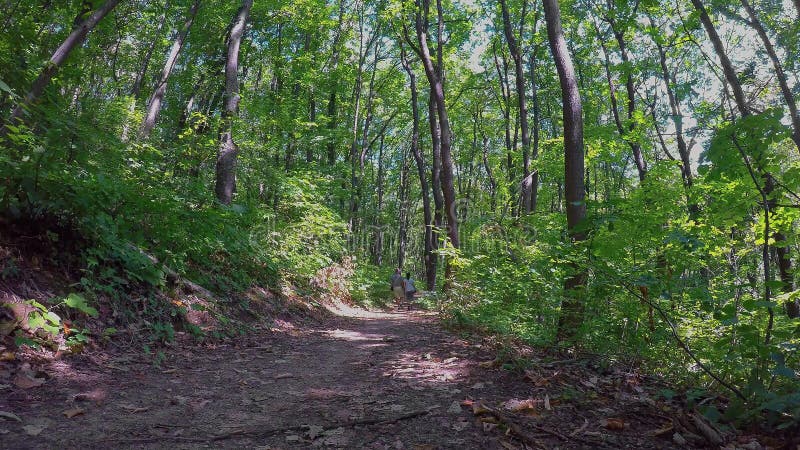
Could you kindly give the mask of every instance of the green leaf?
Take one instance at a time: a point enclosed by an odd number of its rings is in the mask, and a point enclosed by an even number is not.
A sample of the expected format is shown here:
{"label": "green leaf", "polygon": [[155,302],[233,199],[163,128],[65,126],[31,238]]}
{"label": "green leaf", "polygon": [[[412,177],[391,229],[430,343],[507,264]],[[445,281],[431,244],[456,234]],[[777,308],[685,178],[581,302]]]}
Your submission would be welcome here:
{"label": "green leaf", "polygon": [[1,80],[0,81],[0,90],[5,92],[12,96],[12,97],[16,97],[16,95],[13,91],[6,83]]}
{"label": "green leaf", "polygon": [[76,309],[92,317],[98,317],[98,312],[95,308],[88,305],[86,299],[82,296],[78,294],[72,293],[63,301],[66,305]]}

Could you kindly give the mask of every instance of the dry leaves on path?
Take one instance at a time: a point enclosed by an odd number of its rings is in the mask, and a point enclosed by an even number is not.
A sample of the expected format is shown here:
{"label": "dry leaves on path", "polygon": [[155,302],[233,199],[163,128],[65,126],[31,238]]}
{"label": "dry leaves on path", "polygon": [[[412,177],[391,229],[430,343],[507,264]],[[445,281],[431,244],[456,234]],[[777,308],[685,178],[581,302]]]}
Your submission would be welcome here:
{"label": "dry leaves on path", "polygon": [[70,419],[80,415],[86,414],[86,410],[82,408],[73,408],[63,411],[62,413],[66,418]]}

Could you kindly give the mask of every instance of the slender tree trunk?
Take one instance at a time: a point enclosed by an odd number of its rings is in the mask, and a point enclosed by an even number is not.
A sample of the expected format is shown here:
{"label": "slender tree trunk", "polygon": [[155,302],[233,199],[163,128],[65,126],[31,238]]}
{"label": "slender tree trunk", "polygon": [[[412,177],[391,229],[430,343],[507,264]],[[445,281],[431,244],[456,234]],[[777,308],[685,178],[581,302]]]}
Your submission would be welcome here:
{"label": "slender tree trunk", "polygon": [[440,69],[438,73],[434,70],[430,56],[427,50],[427,37],[421,40],[420,47],[423,53],[423,64],[429,77],[437,108],[437,115],[439,119],[441,135],[441,160],[442,164],[441,181],[444,200],[445,214],[448,224],[447,230],[450,243],[457,250],[460,246],[456,208],[456,199],[454,185],[454,165],[451,153],[452,146],[451,142],[452,134],[446,106],[443,76],[443,55],[441,49],[443,38],[442,28],[444,23],[442,4],[441,0],[436,0],[438,23],[437,45],[439,49],[437,60]]}
{"label": "slender tree trunk", "polygon": [[[7,123],[12,125],[22,121],[26,110],[38,100],[52,79],[66,61],[73,49],[83,44],[87,36],[104,17],[117,6],[120,0],[109,0],[98,9],[93,12],[81,23],[77,26],[54,52],[22,100],[13,110]],[[3,134],[7,133],[8,129],[4,128]]]}
{"label": "slender tree trunk", "polygon": [[735,103],[741,115],[745,116],[749,115],[749,111],[744,93],[734,68],[730,60],[727,56],[724,45],[711,20],[701,0],[691,0],[692,4],[698,12],[702,23],[711,41],[716,54],[720,60],[724,75],[733,92]]}
{"label": "slender tree trunk", "polygon": [[403,150],[399,195],[399,218],[398,241],[397,267],[403,268],[405,262],[407,243],[407,232],[409,212],[409,179],[409,163],[407,155]]}
{"label": "slender tree trunk", "polygon": [[629,124],[627,130],[624,126],[620,117],[618,101],[616,94],[616,87],[612,78],[610,61],[607,47],[599,27],[595,23],[595,29],[604,57],[604,65],[607,81],[609,85],[612,112],[616,126],[621,138],[627,142],[631,150],[640,182],[646,178],[647,166],[642,153],[640,144],[632,138],[636,127],[633,117],[635,112],[635,89],[632,76],[630,72],[630,63],[627,51],[627,46],[624,36],[624,31],[616,29],[616,22],[608,17],[603,18],[610,24],[611,30],[614,35],[620,49],[620,54],[625,70],[625,82],[627,98],[627,117]]}
{"label": "slender tree trunk", "polygon": [[491,212],[495,212],[496,206],[496,192],[497,184],[493,175],[492,169],[488,159],[489,139],[484,133],[482,146],[483,154],[483,164],[489,181],[490,187],[490,208]]}
{"label": "slender tree trunk", "polygon": [[373,260],[376,266],[382,266],[383,246],[383,224],[380,220],[383,208],[384,186],[384,173],[385,171],[383,162],[384,154],[384,136],[382,135],[380,139],[380,143],[378,159],[378,170],[376,183],[377,187],[376,221],[375,222],[373,238]]}
{"label": "slender tree trunk", "polygon": [[620,49],[620,53],[625,73],[625,82],[627,97],[627,115],[629,123],[627,134],[627,141],[632,150],[634,162],[636,167],[640,182],[645,180],[648,169],[646,162],[643,156],[640,143],[635,140],[636,130],[636,122],[634,118],[636,107],[636,95],[630,62],[627,50],[627,44],[624,37],[624,31],[615,29],[615,21],[611,21],[612,30]]}
{"label": "slender tree trunk", "polygon": [[[689,189],[693,183],[693,177],[691,169],[690,154],[684,135],[683,128],[683,122],[680,108],[680,104],[674,92],[673,85],[675,82],[669,71],[667,64],[666,52],[660,42],[654,39],[659,55],[659,61],[662,75],[669,103],[672,121],[675,128],[677,146],[681,162],[681,169],[684,185]],[[650,20],[651,26],[656,27],[655,23],[651,16]]]}
{"label": "slender tree trunk", "polygon": [[[565,192],[567,204],[567,223],[568,231],[573,242],[583,241],[586,237],[584,232],[577,228],[586,215],[586,205],[584,199],[584,161],[582,105],[574,68],[568,49],[561,24],[558,0],[543,0],[548,39],[558,73],[561,86],[564,130],[565,168]],[[574,267],[575,273],[569,276],[565,283],[565,295],[558,327],[558,339],[572,338],[582,322],[583,305],[581,292],[586,282],[587,275],[585,270]]]}
{"label": "slender tree trunk", "polygon": [[440,131],[436,113],[435,100],[429,96],[428,107],[428,116],[430,129],[432,140],[432,158],[431,187],[433,192],[434,206],[434,222],[433,241],[434,249],[437,249],[439,245],[439,232],[443,226],[443,219],[444,199],[442,193],[440,177],[441,171]]}
{"label": "slender tree trunk", "polygon": [[493,57],[500,87],[501,93],[500,106],[503,114],[504,132],[504,141],[506,153],[506,166],[507,176],[509,184],[510,196],[514,197],[516,191],[514,186],[516,177],[513,164],[513,157],[514,145],[512,139],[510,109],[510,84],[508,80],[508,69],[505,57],[501,52],[501,58],[499,58],[495,46],[493,46]]}
{"label": "slender tree trunk", "polygon": [[140,134],[141,138],[147,138],[151,133],[156,123],[166,91],[168,80],[177,62],[180,53],[184,45],[185,41],[200,5],[200,0],[195,0],[189,11],[185,22],[181,31],[177,33],[169,52],[159,80],[149,100],[146,114],[141,127]]}
{"label": "slender tree trunk", "polygon": [[[309,86],[308,91],[308,116],[310,124],[315,124],[317,119],[316,114],[317,114],[316,109],[315,90],[314,86]],[[305,157],[306,163],[311,163],[315,160],[314,150],[314,146],[309,143],[306,143]]]}
{"label": "slender tree trunk", "polygon": [[333,166],[336,162],[336,140],[334,135],[338,124],[338,117],[337,94],[339,87],[337,70],[339,63],[341,51],[341,39],[342,39],[345,11],[345,7],[344,0],[339,0],[339,12],[337,29],[332,44],[332,50],[331,63],[329,73],[329,86],[330,90],[328,99],[327,110],[327,116],[328,120],[327,127],[328,131],[327,154],[327,161],[329,166]]}
{"label": "slender tree trunk", "polygon": [[[166,21],[166,17],[169,5],[169,1],[166,1],[157,27],[154,33],[153,39],[147,47],[139,70],[138,70],[130,91],[131,98],[127,113],[129,117],[134,113],[144,79],[147,73],[154,51],[157,46],[157,42],[160,38],[161,32]],[[121,140],[126,142],[128,139],[132,120],[125,120],[121,134]]]}
{"label": "slender tree trunk", "polygon": [[[531,138],[529,130],[524,71],[524,63],[522,59],[522,53],[513,31],[508,6],[506,0],[500,0],[503,19],[504,32],[511,56],[515,66],[515,80],[519,111],[519,120],[522,144],[523,166],[523,176],[521,184],[521,209],[523,214],[529,214],[532,210],[533,205],[532,198],[532,182],[530,150]],[[523,0],[523,13],[519,23],[524,23],[525,16],[524,11],[526,4]]]}
{"label": "slender tree trunk", "polygon": [[238,147],[233,138],[232,122],[237,114],[240,97],[239,92],[238,80],[239,50],[246,26],[253,0],[243,0],[242,5],[237,14],[229,34],[227,58],[225,68],[225,96],[222,131],[220,137],[220,145],[217,157],[215,194],[219,202],[225,205],[230,205],[235,188]]}
{"label": "slender tree trunk", "polygon": [[[532,51],[529,64],[530,70],[531,94],[533,113],[532,148],[532,159],[537,161],[538,157],[540,136],[540,108],[538,92],[538,83],[536,77],[536,63],[538,56],[538,45],[535,45]],[[538,199],[539,174],[538,170],[534,170],[531,176],[531,212],[536,210]]]}
{"label": "slender tree trunk", "polygon": [[[456,249],[460,247],[456,206],[456,198],[454,186],[454,169],[451,151],[452,146],[451,141],[452,136],[445,98],[443,74],[443,10],[441,0],[436,0],[437,22],[437,60],[434,64],[428,45],[428,23],[427,19],[430,6],[430,0],[419,0],[416,5],[415,26],[418,46],[415,50],[417,55],[421,59],[430,88],[430,96],[435,106],[439,127],[441,162],[441,172],[440,176],[442,193],[444,201],[444,213],[447,218],[447,232],[450,244]],[[447,261],[445,268],[445,279],[444,290],[448,292],[453,276],[453,266]]]}
{"label": "slender tree trunk", "polygon": [[[700,14],[700,18],[713,45],[721,64],[725,77],[733,92],[735,103],[742,117],[748,117],[750,113],[743,90],[731,61],[727,56],[721,40],[702,3],[698,0],[692,0],[692,3]],[[772,236],[775,243],[775,248],[782,248],[778,263],[779,276],[781,280],[792,280],[791,269],[791,260],[788,254],[788,249],[785,245],[786,238],[781,232],[774,232]],[[765,198],[771,196],[774,188],[774,179],[771,173],[764,171],[762,167],[755,166],[764,182],[763,189],[759,187],[757,177],[751,173],[754,183]],[[763,259],[765,279],[765,301],[770,302],[769,258],[765,256]],[[794,302],[789,302],[785,305],[787,315],[798,315],[798,305]],[[764,200],[762,206],[765,212],[765,222],[769,222],[769,217],[775,206]],[[770,246],[769,239],[765,238],[763,253],[768,256]],[[772,308],[768,308],[770,315],[770,322],[767,328],[767,335],[769,335],[772,325]],[[740,153],[746,165],[750,168],[750,162],[740,148]],[[789,293],[792,289],[792,282],[784,284],[783,289]],[[740,146],[734,139],[734,144],[738,147]]]}
{"label": "slender tree trunk", "polygon": [[139,95],[143,82],[147,73],[152,56],[157,45],[157,41],[161,38],[161,31],[166,21],[167,13],[169,9],[169,1],[166,1],[157,27],[154,33],[153,39],[147,47],[139,71],[138,71],[130,92],[131,96],[137,99]]}
{"label": "slender tree trunk", "polygon": [[433,252],[434,247],[433,226],[434,226],[431,209],[430,190],[427,179],[427,172],[423,154],[419,146],[420,124],[419,102],[416,76],[407,59],[404,46],[400,42],[401,56],[401,62],[409,77],[411,97],[412,119],[411,153],[415,160],[417,168],[423,205],[423,260],[425,268],[426,289],[430,291],[435,290],[436,278],[436,256]]}
{"label": "slender tree trunk", "polygon": [[771,42],[754,9],[747,0],[740,0],[742,5],[750,18],[750,25],[758,34],[771,61],[784,99],[788,107],[793,129],[792,138],[796,146],[800,151],[800,116],[798,112],[793,93],[788,84],[787,78],[774,47]]}

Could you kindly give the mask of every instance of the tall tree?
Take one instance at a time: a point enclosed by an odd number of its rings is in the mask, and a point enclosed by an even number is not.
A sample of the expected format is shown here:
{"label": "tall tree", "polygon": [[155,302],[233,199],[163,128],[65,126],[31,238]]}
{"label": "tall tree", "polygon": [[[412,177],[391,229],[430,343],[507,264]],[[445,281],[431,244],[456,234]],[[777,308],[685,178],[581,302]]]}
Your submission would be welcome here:
{"label": "tall tree", "polygon": [[417,41],[417,45],[414,49],[423,64],[426,77],[429,83],[431,100],[436,110],[436,116],[438,120],[441,158],[441,187],[444,200],[444,214],[447,219],[447,232],[450,244],[455,248],[459,248],[460,244],[459,240],[454,181],[454,169],[452,155],[452,135],[445,97],[443,74],[443,56],[442,52],[444,19],[441,0],[436,0],[437,22],[437,59],[435,65],[428,44],[428,35],[430,0],[418,0],[415,15],[415,26]]}
{"label": "tall tree", "polygon": [[77,47],[83,44],[89,32],[93,30],[100,21],[117,6],[120,0],[109,0],[99,8],[90,14],[86,19],[79,23],[55,51],[47,62],[27,93],[19,104],[14,109],[7,123],[14,124],[22,120],[25,111],[37,101],[55,75],[64,64],[72,51]]}
{"label": "tall tree", "polygon": [[[584,177],[583,108],[574,67],[566,42],[561,23],[561,15],[558,0],[543,0],[548,39],[559,77],[561,91],[564,134],[565,176],[564,174],[568,232],[573,242],[583,241],[586,237],[584,232],[578,229],[586,214],[586,206],[584,198]],[[585,270],[572,267],[576,271],[565,280],[565,294],[558,326],[558,338],[568,338],[573,335],[582,321],[583,303],[580,296],[587,277]]]}
{"label": "tall tree", "polygon": [[[698,12],[702,23],[720,61],[724,75],[734,95],[734,102],[741,116],[745,118],[751,115],[742,86],[732,63],[728,57],[721,39],[706,9],[700,0],[692,0],[692,4]],[[751,174],[753,183],[763,198],[761,204],[764,214],[764,223],[768,224],[776,205],[773,195],[775,184],[775,180],[773,174],[757,164],[753,167],[747,155],[743,152],[738,143],[734,141],[735,145],[739,150],[745,165],[752,170]],[[784,292],[788,293],[793,290],[792,264],[786,244],[786,236],[780,232],[773,232],[772,237],[775,243],[775,249],[778,259],[778,269]],[[771,300],[770,250],[771,246],[769,236],[766,236],[762,246],[762,257],[764,281],[764,301],[769,304]],[[790,300],[785,303],[786,312],[791,317],[800,317],[800,306],[796,301]],[[771,329],[773,324],[773,309],[769,307],[769,322],[766,333],[768,344]],[[756,170],[762,181],[754,175]]]}
{"label": "tall tree", "polygon": [[434,248],[433,226],[434,226],[431,208],[430,191],[427,179],[427,169],[419,143],[420,125],[419,100],[415,74],[408,60],[402,41],[399,43],[401,52],[401,63],[409,78],[411,99],[412,119],[411,153],[415,160],[417,168],[423,205],[423,258],[425,269],[426,289],[430,291],[435,290],[436,276],[436,256],[433,252]]}
{"label": "tall tree", "polygon": [[226,205],[230,204],[235,189],[238,146],[233,139],[233,120],[237,115],[240,98],[238,80],[239,50],[246,26],[253,0],[243,0],[242,5],[236,15],[229,34],[228,41],[227,57],[225,67],[225,98],[224,103],[222,131],[220,135],[220,144],[217,157],[216,170],[216,180],[215,191],[217,199],[220,203]]}
{"label": "tall tree", "polygon": [[156,123],[167,88],[167,83],[169,78],[172,73],[198,10],[201,2],[200,0],[194,0],[187,15],[185,22],[181,30],[177,32],[174,38],[173,43],[168,54],[159,79],[152,94],[149,99],[146,113],[141,126],[140,133],[141,137],[146,138],[150,135]]}
{"label": "tall tree", "polygon": [[[530,213],[535,207],[535,199],[538,186],[538,171],[531,172],[531,135],[529,128],[526,92],[526,85],[524,73],[524,63],[521,49],[513,29],[507,0],[500,0],[501,11],[503,20],[503,30],[515,68],[515,82],[519,113],[518,117],[520,126],[523,163],[523,178],[521,184],[521,208],[524,213]],[[521,37],[526,15],[527,0],[522,0],[522,10],[519,20],[518,31]],[[533,160],[537,158],[537,149],[534,148]]]}
{"label": "tall tree", "polygon": [[793,130],[792,134],[792,138],[798,150],[800,150],[800,117],[792,90],[789,86],[787,78],[774,46],[771,41],[755,10],[748,0],[740,0],[741,3],[748,15],[750,25],[757,33],[772,64],[780,89],[788,108]]}

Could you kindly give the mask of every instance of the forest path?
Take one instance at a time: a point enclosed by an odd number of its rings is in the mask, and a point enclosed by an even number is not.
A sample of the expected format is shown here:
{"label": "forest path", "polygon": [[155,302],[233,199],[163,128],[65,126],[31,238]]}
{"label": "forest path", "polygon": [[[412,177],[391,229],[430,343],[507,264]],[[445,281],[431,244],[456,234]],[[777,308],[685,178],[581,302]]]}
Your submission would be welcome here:
{"label": "forest path", "polygon": [[[44,368],[51,378],[41,387],[15,390],[0,403],[0,411],[12,411],[22,422],[0,421],[3,448],[229,448],[286,449],[297,448],[402,449],[501,449],[534,448],[670,448],[670,433],[664,438],[647,437],[646,433],[665,425],[654,403],[619,385],[617,395],[628,395],[628,402],[591,394],[591,385],[601,384],[595,376],[579,387],[559,380],[560,369],[532,371],[527,374],[488,367],[494,355],[489,349],[442,330],[434,314],[420,311],[377,313],[352,310],[322,324],[264,329],[232,344],[182,346],[170,351],[159,369],[134,354],[57,361]],[[468,400],[489,407],[493,412],[476,415]],[[623,417],[624,429],[612,430],[607,417]],[[517,433],[502,434],[508,425]],[[66,419],[66,412],[78,414]]]}

